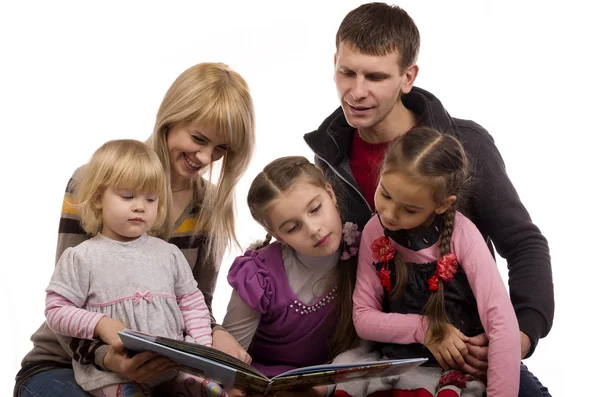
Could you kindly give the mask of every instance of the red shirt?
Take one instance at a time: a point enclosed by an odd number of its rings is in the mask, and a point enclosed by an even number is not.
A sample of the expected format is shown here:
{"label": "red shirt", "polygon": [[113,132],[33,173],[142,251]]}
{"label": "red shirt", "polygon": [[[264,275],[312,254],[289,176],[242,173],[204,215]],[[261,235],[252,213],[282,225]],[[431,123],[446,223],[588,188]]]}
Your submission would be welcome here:
{"label": "red shirt", "polygon": [[350,167],[355,178],[365,198],[369,204],[373,213],[375,208],[374,201],[374,196],[378,183],[380,167],[383,162],[384,156],[390,142],[379,143],[373,144],[365,142],[359,135],[355,128],[352,140],[350,154]]}

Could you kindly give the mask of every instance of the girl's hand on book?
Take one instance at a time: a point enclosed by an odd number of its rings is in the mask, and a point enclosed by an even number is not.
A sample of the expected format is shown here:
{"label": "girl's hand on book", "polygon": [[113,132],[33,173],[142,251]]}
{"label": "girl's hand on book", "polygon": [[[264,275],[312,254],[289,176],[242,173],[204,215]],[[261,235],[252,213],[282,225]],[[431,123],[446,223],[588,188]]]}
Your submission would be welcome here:
{"label": "girl's hand on book", "polygon": [[112,319],[112,318],[105,316],[99,320],[94,330],[94,337],[99,337],[103,341],[118,351],[124,350],[124,346],[117,332],[122,331],[126,328],[124,324],[121,321]]}
{"label": "girl's hand on book", "polygon": [[252,360],[251,356],[247,353],[245,349],[241,346],[233,336],[226,331],[222,329],[215,329],[212,334],[213,338],[212,347],[238,359],[248,364],[250,364]]}
{"label": "girl's hand on book", "polygon": [[430,332],[431,327],[428,330],[425,337],[425,345],[431,352],[442,367],[446,370],[450,368],[461,369],[465,364],[464,358],[469,353],[466,344],[469,340],[462,332],[450,324],[446,324],[445,327],[444,338],[440,341],[434,341]]}

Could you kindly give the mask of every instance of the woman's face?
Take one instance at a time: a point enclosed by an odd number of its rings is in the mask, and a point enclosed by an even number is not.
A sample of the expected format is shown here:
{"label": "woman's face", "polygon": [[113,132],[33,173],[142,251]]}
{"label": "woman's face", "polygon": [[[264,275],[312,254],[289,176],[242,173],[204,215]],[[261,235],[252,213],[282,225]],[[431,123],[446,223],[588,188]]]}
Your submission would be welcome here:
{"label": "woman's face", "polygon": [[228,149],[228,145],[223,141],[215,131],[205,129],[198,125],[179,122],[172,125],[167,134],[167,146],[170,157],[171,178],[175,180],[190,179],[199,174],[203,173],[209,164],[222,158]]}

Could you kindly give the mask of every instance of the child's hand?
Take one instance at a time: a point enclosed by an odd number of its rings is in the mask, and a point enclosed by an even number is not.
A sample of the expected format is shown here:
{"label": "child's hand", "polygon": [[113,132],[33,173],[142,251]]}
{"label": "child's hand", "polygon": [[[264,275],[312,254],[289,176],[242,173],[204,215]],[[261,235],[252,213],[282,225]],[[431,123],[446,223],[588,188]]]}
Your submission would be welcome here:
{"label": "child's hand", "polygon": [[248,364],[250,364],[252,360],[251,356],[247,353],[234,337],[225,330],[218,329],[213,331],[213,340],[212,347],[223,352],[232,356]]}
{"label": "child's hand", "polygon": [[124,330],[126,327],[121,321],[115,320],[109,317],[105,316],[99,320],[94,330],[94,337],[99,337],[103,341],[112,347],[117,351],[121,351],[124,350],[124,346],[117,332]]}
{"label": "child's hand", "polygon": [[433,341],[430,332],[431,328],[428,329],[425,338],[425,345],[431,352],[442,367],[446,370],[450,368],[459,369],[465,365],[464,357],[469,353],[466,344],[469,340],[463,333],[450,324],[446,324],[445,327],[444,338],[440,341]]}

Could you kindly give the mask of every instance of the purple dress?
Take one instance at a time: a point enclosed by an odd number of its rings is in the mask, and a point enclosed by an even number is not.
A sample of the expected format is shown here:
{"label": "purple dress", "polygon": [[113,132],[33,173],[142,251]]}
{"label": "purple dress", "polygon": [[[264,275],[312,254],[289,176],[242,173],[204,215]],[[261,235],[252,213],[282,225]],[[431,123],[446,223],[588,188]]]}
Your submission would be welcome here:
{"label": "purple dress", "polygon": [[227,282],[234,288],[245,303],[262,315],[259,324],[248,352],[253,358],[252,365],[267,376],[271,377],[292,369],[308,366],[323,364],[328,361],[328,339],[334,331],[335,307],[333,300],[336,294],[335,286],[309,307],[296,297],[290,288],[281,255],[281,245],[275,242],[257,251],[249,251],[235,260],[230,269]]}

